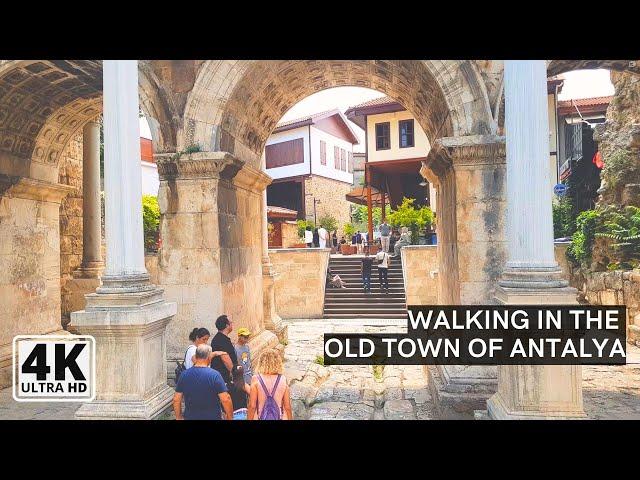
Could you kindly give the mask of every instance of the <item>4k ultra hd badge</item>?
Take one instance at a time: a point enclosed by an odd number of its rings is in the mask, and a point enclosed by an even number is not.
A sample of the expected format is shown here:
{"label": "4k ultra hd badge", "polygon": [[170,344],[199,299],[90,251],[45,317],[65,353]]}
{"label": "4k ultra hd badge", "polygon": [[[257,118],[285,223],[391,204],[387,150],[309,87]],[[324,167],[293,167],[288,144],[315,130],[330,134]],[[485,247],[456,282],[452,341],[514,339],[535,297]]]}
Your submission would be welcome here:
{"label": "4k ultra hd badge", "polygon": [[91,336],[68,335],[64,336],[32,335],[17,335],[13,341],[13,396],[16,401],[31,402],[43,401],[50,402],[60,401],[69,402],[89,402],[95,398],[95,339]]}

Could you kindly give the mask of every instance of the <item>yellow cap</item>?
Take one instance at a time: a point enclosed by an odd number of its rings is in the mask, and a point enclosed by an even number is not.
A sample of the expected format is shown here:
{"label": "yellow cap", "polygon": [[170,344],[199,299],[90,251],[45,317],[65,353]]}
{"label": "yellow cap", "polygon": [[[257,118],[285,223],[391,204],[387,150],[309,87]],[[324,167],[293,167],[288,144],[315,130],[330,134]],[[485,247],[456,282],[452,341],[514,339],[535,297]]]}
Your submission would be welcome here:
{"label": "yellow cap", "polygon": [[239,329],[238,328],[237,334],[243,336],[250,336],[251,334],[251,333],[247,328],[243,327]]}

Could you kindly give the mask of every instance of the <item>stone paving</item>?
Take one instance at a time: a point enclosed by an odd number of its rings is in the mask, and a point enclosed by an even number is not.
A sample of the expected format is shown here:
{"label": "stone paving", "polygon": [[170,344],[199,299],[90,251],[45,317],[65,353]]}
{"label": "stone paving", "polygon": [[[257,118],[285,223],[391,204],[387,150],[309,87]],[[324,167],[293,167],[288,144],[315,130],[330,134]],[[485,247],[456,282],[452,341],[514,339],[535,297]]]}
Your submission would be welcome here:
{"label": "stone paving", "polygon": [[[323,334],[355,332],[380,333],[405,331],[404,321],[349,320],[289,320],[289,340],[285,350],[285,372],[291,388],[295,419],[370,419],[425,420],[437,418],[423,366],[388,366],[382,367],[360,366],[338,366],[324,367],[319,362],[323,352]],[[590,419],[640,419],[640,348],[627,344],[628,365],[619,367],[595,366],[583,366],[583,390],[585,411]],[[11,387],[0,391],[0,419],[72,419],[78,403],[21,403],[13,401]],[[163,418],[173,418],[169,411]]]}
{"label": "stone paving", "polygon": [[361,366],[337,366],[325,367],[319,363],[323,352],[323,334],[356,332],[379,333],[404,331],[405,321],[346,320],[308,320],[304,321],[289,321],[289,341],[285,351],[285,374],[290,384],[294,414],[297,419],[326,420],[432,419],[434,407],[428,390],[428,380],[423,366],[387,366],[383,367]]}

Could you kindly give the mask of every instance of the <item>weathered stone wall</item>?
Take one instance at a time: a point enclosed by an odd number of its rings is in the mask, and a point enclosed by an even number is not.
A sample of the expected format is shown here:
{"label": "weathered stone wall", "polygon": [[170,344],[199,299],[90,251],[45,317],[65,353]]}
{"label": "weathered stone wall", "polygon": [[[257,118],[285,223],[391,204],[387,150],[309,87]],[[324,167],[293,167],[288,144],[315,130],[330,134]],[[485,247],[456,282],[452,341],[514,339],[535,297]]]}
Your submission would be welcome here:
{"label": "weathered stone wall", "polygon": [[640,345],[640,270],[623,271],[592,272],[573,268],[566,257],[566,252],[569,242],[565,243],[556,243],[555,248],[556,259],[561,267],[566,278],[570,280],[571,285],[579,290],[579,294],[582,299],[592,305],[627,305],[627,316],[626,320],[628,340]]}
{"label": "weathered stone wall", "polygon": [[[640,76],[628,73],[611,71],[611,79],[615,89],[615,94],[607,110],[605,124],[598,125],[593,138],[600,143],[598,147],[605,165],[601,193],[600,204],[640,205]],[[607,162],[615,153],[622,151],[628,155],[628,165],[624,166],[623,179],[614,185],[607,179],[609,166]]]}
{"label": "weathered stone wall", "polygon": [[261,217],[262,213],[262,197],[261,193],[238,187],[231,182],[221,181],[218,196],[220,247],[220,266],[223,304],[224,313],[232,315],[236,329],[242,326],[249,328],[253,333],[261,330],[263,321],[262,271],[261,267],[262,249]]}
{"label": "weathered stone wall", "polygon": [[32,183],[24,179],[6,190],[0,198],[0,297],[2,304],[0,311],[0,388],[7,386],[11,383],[11,347],[13,336],[20,334],[45,334],[61,331],[60,305],[61,301],[60,282],[60,226],[59,221],[60,199],[69,190],[54,184]]}
{"label": "weathered stone wall", "polygon": [[60,210],[60,272],[61,294],[61,314],[63,318],[63,323],[68,323],[70,312],[84,309],[83,294],[89,292],[78,292],[77,287],[73,281],[72,272],[81,266],[83,249],[83,192],[82,188],[83,178],[82,170],[83,152],[83,137],[81,131],[67,146],[63,154],[59,168],[59,183],[75,188],[62,202]]}
{"label": "weathered stone wall", "polygon": [[407,305],[438,305],[438,268],[437,247],[434,245],[412,245],[403,247],[401,255],[406,299]]}
{"label": "weathered stone wall", "polygon": [[299,238],[297,225],[294,223],[290,223],[282,222],[282,248],[289,248],[301,242],[300,238]]}
{"label": "weathered stone wall", "polygon": [[316,205],[316,213],[318,222],[323,215],[329,215],[335,218],[338,223],[338,231],[341,231],[344,224],[351,222],[350,209],[350,203],[346,200],[345,195],[351,190],[352,186],[346,183],[315,175],[305,178],[305,194],[313,196],[305,197],[306,212],[307,218],[313,220],[314,209],[313,204],[313,198],[322,202]]}
{"label": "weathered stone wall", "polygon": [[158,285],[159,280],[158,263],[158,255],[155,253],[146,253],[145,256],[145,267],[150,277],[150,282],[155,285]]}
{"label": "weathered stone wall", "polygon": [[276,274],[275,281],[275,293],[276,311],[283,318],[320,318],[323,312],[326,277],[330,252],[330,249],[272,249],[268,252]]}

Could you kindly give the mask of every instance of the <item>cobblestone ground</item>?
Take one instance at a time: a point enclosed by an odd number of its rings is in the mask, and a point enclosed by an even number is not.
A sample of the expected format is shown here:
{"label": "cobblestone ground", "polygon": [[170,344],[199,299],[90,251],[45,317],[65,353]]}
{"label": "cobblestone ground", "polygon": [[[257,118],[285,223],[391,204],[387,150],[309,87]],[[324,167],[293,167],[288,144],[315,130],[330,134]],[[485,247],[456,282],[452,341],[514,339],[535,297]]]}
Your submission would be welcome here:
{"label": "cobblestone ground", "polygon": [[[437,418],[428,387],[428,380],[421,366],[387,366],[375,369],[370,366],[341,366],[323,367],[315,359],[323,354],[323,333],[369,332],[376,333],[405,331],[404,321],[300,320],[289,322],[289,342],[285,349],[285,373],[290,383],[295,419],[430,419]],[[640,348],[627,344],[628,363],[625,367],[583,366],[583,391],[585,411],[590,419],[640,419]],[[13,401],[11,387],[0,391],[0,419],[72,420],[79,403],[21,403]],[[169,412],[161,418],[170,419],[173,415]]]}
{"label": "cobblestone ground", "polygon": [[297,419],[326,420],[430,419],[434,417],[434,408],[428,389],[428,379],[422,366],[388,366],[382,367],[362,366],[338,366],[324,367],[315,360],[323,355],[323,333],[379,333],[404,331],[404,321],[395,322],[310,320],[289,323],[289,341],[285,351],[285,373],[290,384],[294,414]]}

